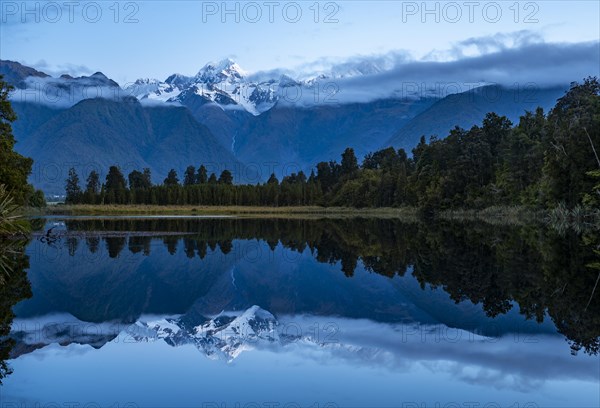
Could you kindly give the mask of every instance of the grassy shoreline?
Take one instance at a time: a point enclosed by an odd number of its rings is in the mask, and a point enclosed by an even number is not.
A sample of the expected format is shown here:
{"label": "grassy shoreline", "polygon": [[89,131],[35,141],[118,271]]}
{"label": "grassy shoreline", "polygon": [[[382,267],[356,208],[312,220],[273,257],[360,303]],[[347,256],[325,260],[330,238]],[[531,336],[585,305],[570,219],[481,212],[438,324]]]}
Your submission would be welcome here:
{"label": "grassy shoreline", "polygon": [[[43,209],[27,209],[24,215],[31,216],[58,215],[75,216],[140,216],[147,215],[158,216],[162,215],[195,216],[225,216],[248,217],[289,218],[306,217],[365,217],[394,218],[414,222],[421,220],[418,207],[384,208],[365,208],[302,206],[291,207],[227,206],[168,206],[145,205],[58,205],[47,207]],[[519,206],[497,206],[478,210],[463,209],[455,210],[446,210],[437,214],[436,218],[442,220],[463,222],[476,221],[497,224],[517,224],[521,225],[544,222],[547,217],[547,212]]]}
{"label": "grassy shoreline", "polygon": [[445,210],[439,213],[438,218],[448,221],[461,222],[478,221],[496,225],[528,225],[546,223],[548,220],[548,211],[522,206],[492,206],[480,210],[466,209]]}
{"label": "grassy shoreline", "polygon": [[56,206],[49,206],[41,210],[27,210],[24,214],[29,216],[42,215],[88,215],[92,216],[103,215],[188,215],[192,216],[201,215],[208,216],[212,215],[251,216],[334,216],[412,218],[417,218],[417,209],[412,207],[394,208],[365,208],[361,209],[345,207],[320,207],[314,206],[280,207],[226,206],[164,206],[142,205],[58,205]]}
{"label": "grassy shoreline", "polygon": [[[109,218],[113,217],[176,216],[229,216],[239,218],[304,219],[337,218],[370,218],[393,219],[406,223],[415,223],[428,222],[428,219],[423,218],[418,207],[384,208],[363,208],[303,206],[289,207],[217,206],[163,206],[141,205],[52,205],[41,209],[31,208],[23,209],[22,215],[26,217],[60,216],[97,217]],[[499,226],[548,226],[560,231],[571,229],[579,232],[592,229],[600,231],[600,214],[598,210],[592,211],[579,208],[568,210],[559,207],[551,210],[538,209],[524,206],[493,206],[482,209],[460,209],[444,210],[436,214],[433,220],[454,223],[481,223]]]}

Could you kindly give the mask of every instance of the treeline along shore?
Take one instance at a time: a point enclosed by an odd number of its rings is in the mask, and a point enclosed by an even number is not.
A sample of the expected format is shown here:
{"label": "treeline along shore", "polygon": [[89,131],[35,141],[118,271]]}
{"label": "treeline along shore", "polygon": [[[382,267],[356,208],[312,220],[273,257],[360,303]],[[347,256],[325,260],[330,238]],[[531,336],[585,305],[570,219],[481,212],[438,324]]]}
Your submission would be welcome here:
{"label": "treeline along shore", "polygon": [[547,115],[540,107],[534,112],[525,112],[516,125],[505,117],[492,113],[487,114],[480,125],[467,130],[456,127],[444,138],[433,136],[428,140],[423,136],[410,157],[403,149],[386,148],[366,155],[360,163],[352,148],[345,149],[339,161],[319,162],[308,175],[301,171],[286,176],[279,180],[273,173],[265,183],[251,184],[234,184],[233,175],[228,169],[218,174],[208,174],[205,166],[189,166],[181,177],[172,169],[161,184],[153,184],[150,169],[135,170],[125,176],[117,166],[110,167],[103,183],[95,170],[87,175],[83,186],[75,169],[71,169],[66,184],[66,204],[113,205],[285,207],[417,208],[421,214],[434,214],[444,210],[481,209],[493,206],[520,206],[537,209],[578,208],[594,211],[598,206],[600,198],[600,162],[597,151],[600,147],[600,86],[597,78],[589,77],[580,84],[574,82],[570,89]]}

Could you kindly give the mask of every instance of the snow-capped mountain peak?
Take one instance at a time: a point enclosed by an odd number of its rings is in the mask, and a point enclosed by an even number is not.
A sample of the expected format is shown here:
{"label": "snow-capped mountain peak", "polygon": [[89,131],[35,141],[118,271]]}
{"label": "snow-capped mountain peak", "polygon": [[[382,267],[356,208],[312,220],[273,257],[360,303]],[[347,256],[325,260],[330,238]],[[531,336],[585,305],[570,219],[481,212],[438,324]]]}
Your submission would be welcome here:
{"label": "snow-capped mountain peak", "polygon": [[277,71],[248,74],[241,66],[229,57],[220,61],[207,63],[192,77],[176,74],[171,75],[163,82],[152,80],[139,80],[128,88],[130,94],[141,100],[173,102],[188,106],[193,105],[214,104],[225,110],[244,110],[256,116],[271,109],[280,100],[284,103],[314,103],[331,96],[331,90],[320,87],[320,83],[341,80],[359,76],[376,75],[391,68],[391,62],[387,61],[372,62],[368,61],[343,63],[333,67],[327,72],[318,72],[307,76],[295,78]]}
{"label": "snow-capped mountain peak", "polygon": [[149,85],[160,84],[161,82],[160,80],[152,78],[139,78],[141,79],[137,79],[134,83],[136,85]]}
{"label": "snow-capped mountain peak", "polygon": [[246,72],[234,61],[230,59],[225,59],[218,62],[212,62],[204,65],[194,77],[189,77],[179,74],[174,74],[168,77],[164,82],[151,79],[141,79],[126,88],[130,94],[143,101],[182,102],[189,98],[201,98],[201,103],[214,103],[223,108],[240,108],[252,114],[257,115],[271,108],[276,103],[276,80],[265,83],[257,83],[249,80]]}
{"label": "snow-capped mountain peak", "polygon": [[125,89],[128,95],[133,96],[140,100],[158,101],[165,102],[170,101],[179,95],[185,87],[185,84],[181,84],[172,82],[171,83],[149,78],[143,78],[137,80],[132,84],[126,87]]}
{"label": "snow-capped mountain peak", "polygon": [[252,349],[259,344],[284,344],[298,340],[299,336],[291,336],[278,333],[279,323],[271,313],[255,305],[246,310],[238,311],[223,312],[212,318],[197,316],[191,319],[182,317],[161,319],[153,321],[138,321],[126,330],[128,334],[139,341],[156,340],[160,339],[173,346],[192,344],[205,354],[209,358],[215,360],[222,360],[230,362],[237,358],[241,353]]}
{"label": "snow-capped mountain peak", "polygon": [[236,62],[228,58],[217,63],[211,62],[205,65],[198,73],[195,78],[197,82],[201,82],[207,84],[214,84],[226,81],[231,83],[234,82],[238,82],[244,79],[247,74]]}

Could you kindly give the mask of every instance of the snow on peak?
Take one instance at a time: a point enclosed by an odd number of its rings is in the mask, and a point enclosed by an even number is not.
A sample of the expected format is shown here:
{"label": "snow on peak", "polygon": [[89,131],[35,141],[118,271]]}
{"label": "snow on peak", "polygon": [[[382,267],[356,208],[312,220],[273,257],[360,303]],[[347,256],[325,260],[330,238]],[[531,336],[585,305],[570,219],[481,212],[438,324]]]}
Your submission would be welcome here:
{"label": "snow on peak", "polygon": [[196,80],[205,83],[219,83],[224,81],[233,82],[241,80],[246,77],[246,72],[234,61],[228,58],[226,58],[217,63],[211,62],[207,64],[200,70],[196,76]]}
{"label": "snow on peak", "polygon": [[[293,103],[301,106],[315,104],[317,100],[330,100],[331,90],[325,86],[333,82],[338,87],[337,81],[351,80],[355,77],[376,75],[392,68],[393,61],[384,59],[375,61],[352,61],[335,65],[326,72],[316,72],[303,77],[293,77],[279,70],[249,74],[245,71],[232,59],[227,58],[220,61],[207,63],[192,77],[176,74],[171,75],[163,82],[150,81],[142,82],[136,81],[135,88],[130,94],[141,100],[152,100],[168,102],[176,102],[187,105],[197,98],[201,98],[201,104],[208,103],[215,104],[225,110],[241,109],[256,116],[268,111],[279,102],[283,104]],[[371,86],[367,84],[364,89],[359,89],[358,95],[369,95],[372,91]],[[345,87],[343,95],[350,94]]]}
{"label": "snow on peak", "polygon": [[126,87],[127,94],[135,97],[139,100],[156,101],[161,101],[166,102],[178,96],[185,87],[185,83],[182,83],[174,81],[170,83],[168,81],[172,76],[165,82],[156,79],[146,78],[142,78],[137,80],[132,84]]}
{"label": "snow on peak", "polygon": [[137,79],[134,83],[136,85],[147,85],[160,84],[161,81],[157,79],[151,78],[139,78],[141,79]]}

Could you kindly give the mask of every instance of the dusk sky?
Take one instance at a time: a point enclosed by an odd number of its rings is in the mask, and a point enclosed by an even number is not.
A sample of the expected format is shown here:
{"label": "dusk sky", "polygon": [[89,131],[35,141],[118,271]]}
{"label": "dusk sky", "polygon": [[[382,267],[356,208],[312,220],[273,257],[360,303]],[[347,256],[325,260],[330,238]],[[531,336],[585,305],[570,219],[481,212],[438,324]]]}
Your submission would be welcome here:
{"label": "dusk sky", "polygon": [[453,61],[537,43],[597,43],[600,37],[598,1],[476,2],[405,2],[396,1],[292,2],[211,2],[189,1],[174,2],[154,1],[128,2],[23,2],[2,0],[0,4],[0,58],[17,61],[53,75],[65,73],[80,75],[101,71],[121,84],[143,77],[163,79],[175,72],[193,76],[205,63],[230,57],[249,72],[283,68],[298,72],[318,70],[351,59],[389,57],[394,61]]}

